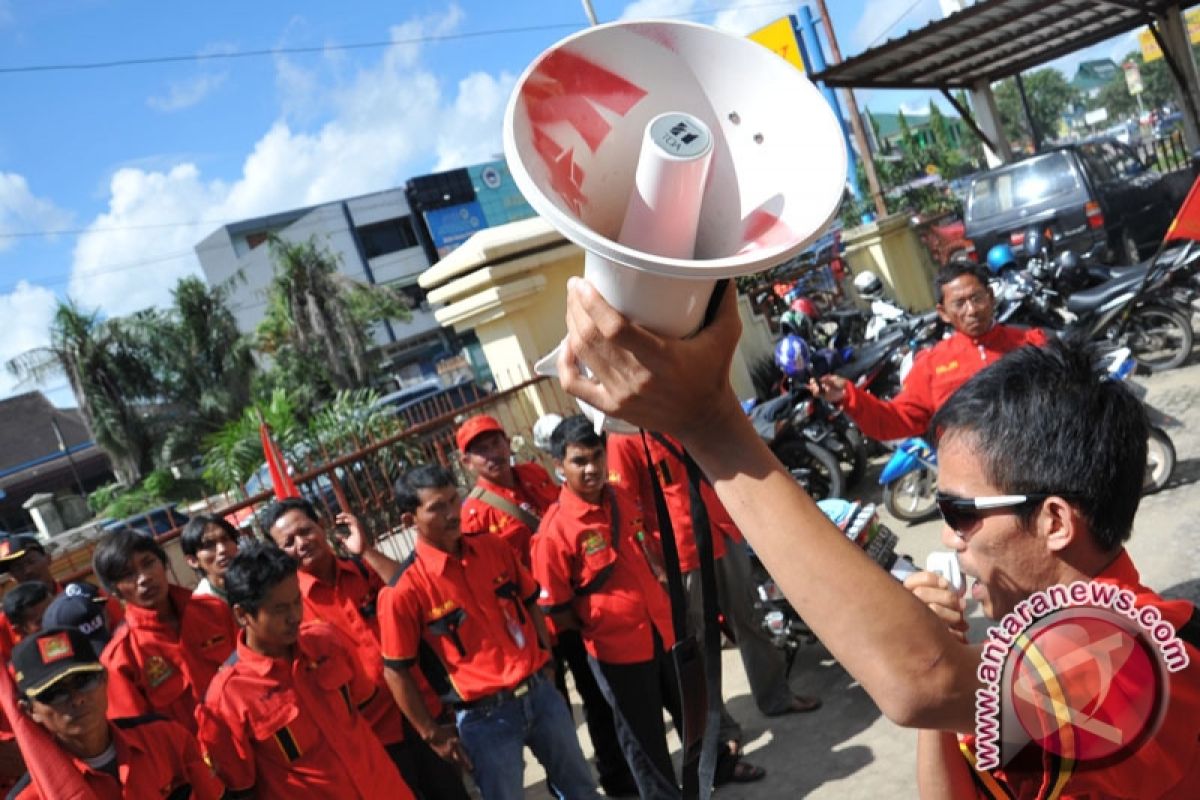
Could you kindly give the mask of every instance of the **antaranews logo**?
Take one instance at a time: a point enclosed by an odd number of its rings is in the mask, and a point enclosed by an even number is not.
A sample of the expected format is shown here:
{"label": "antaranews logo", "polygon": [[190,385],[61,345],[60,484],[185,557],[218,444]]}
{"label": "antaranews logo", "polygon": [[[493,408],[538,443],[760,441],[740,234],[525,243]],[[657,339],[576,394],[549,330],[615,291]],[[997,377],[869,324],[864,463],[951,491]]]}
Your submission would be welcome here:
{"label": "antaranews logo", "polygon": [[989,770],[1002,766],[1032,741],[1047,752],[1079,762],[1120,759],[1136,750],[1158,729],[1166,709],[1169,674],[1187,668],[1190,659],[1173,626],[1152,606],[1136,607],[1134,593],[1111,584],[1078,581],[1067,586],[1056,585],[1034,593],[988,629],[977,675],[983,685],[976,693],[976,769]]}

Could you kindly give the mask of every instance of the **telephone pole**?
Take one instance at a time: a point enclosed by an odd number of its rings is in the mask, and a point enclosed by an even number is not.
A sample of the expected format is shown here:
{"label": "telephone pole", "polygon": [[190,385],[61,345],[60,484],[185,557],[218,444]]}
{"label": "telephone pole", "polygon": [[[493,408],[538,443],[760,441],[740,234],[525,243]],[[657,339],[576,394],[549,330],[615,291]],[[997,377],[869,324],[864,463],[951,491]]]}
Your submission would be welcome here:
{"label": "telephone pole", "polygon": [[[882,192],[854,94],[852,88],[843,88],[847,97],[851,129],[860,154],[877,214],[881,218],[888,215]],[[833,64],[841,63],[842,59],[830,17],[824,0],[815,0],[828,41]]]}

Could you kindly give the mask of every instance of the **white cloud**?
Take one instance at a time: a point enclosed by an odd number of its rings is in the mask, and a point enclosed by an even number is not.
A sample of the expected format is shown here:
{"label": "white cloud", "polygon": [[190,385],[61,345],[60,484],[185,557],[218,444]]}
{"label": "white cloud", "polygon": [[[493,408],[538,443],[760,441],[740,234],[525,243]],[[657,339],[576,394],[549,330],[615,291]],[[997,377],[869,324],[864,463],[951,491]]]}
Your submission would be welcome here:
{"label": "white cloud", "polygon": [[[673,17],[690,13],[696,6],[695,0],[636,0],[624,8],[618,19],[622,20],[643,19],[657,19]],[[601,18],[600,22],[608,21]]]}
{"label": "white cloud", "polygon": [[22,384],[18,389],[18,381],[2,365],[11,359],[30,350],[49,345],[49,330],[57,303],[55,295],[51,290],[21,280],[12,293],[0,294],[0,319],[4,320],[5,336],[0,337],[0,397],[6,397],[18,391],[29,391],[34,387]]}
{"label": "white cloud", "polygon": [[[225,181],[204,177],[196,165],[185,162],[161,171],[124,167],[112,175],[107,211],[91,222],[91,232],[81,236],[75,250],[70,294],[80,301],[115,315],[166,302],[176,279],[199,269],[191,248],[222,221],[276,212],[395,186],[431,162],[444,169],[484,160],[501,150],[502,115],[515,78],[510,75],[470,74],[453,87],[446,87],[422,60],[422,45],[410,40],[453,30],[463,17],[456,5],[439,16],[419,19],[391,29],[393,45],[372,65],[346,77],[310,72],[277,60],[277,86],[284,112],[251,148],[236,179]],[[313,87],[323,95],[307,107],[310,112],[320,109],[324,122],[316,126],[288,116],[289,88]],[[209,220],[210,225],[195,227],[149,227],[182,220]]]}
{"label": "white cloud", "polygon": [[[741,0],[724,0],[699,4],[694,0],[636,0],[624,7],[619,17],[623,20],[644,19],[677,19],[681,17],[703,22],[724,31],[738,35],[744,35],[780,17],[795,12],[795,5],[785,2],[748,4]],[[702,10],[704,14],[692,14]]]}
{"label": "white cloud", "polygon": [[199,103],[225,83],[228,77],[228,71],[210,74],[204,74],[182,81],[174,81],[170,83],[165,94],[153,96],[147,99],[147,105],[157,110],[170,113],[191,107]]}
{"label": "white cloud", "polygon": [[26,179],[19,174],[0,172],[0,251],[10,248],[19,241],[19,237],[4,235],[22,232],[62,228],[70,224],[71,215],[49,200],[37,197],[30,190]]}

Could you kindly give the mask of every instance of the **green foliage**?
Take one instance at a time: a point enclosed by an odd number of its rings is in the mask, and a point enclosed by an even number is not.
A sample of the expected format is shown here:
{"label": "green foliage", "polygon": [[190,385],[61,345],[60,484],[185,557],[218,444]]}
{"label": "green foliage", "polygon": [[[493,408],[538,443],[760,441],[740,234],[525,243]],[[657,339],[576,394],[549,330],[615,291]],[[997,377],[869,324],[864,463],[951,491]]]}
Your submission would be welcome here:
{"label": "green foliage", "polygon": [[299,405],[302,417],[309,417],[321,403],[331,400],[337,392],[365,387],[378,367],[370,355],[370,326],[387,319],[406,321],[411,317],[406,296],[390,288],[359,283],[339,274],[337,257],[313,238],[296,244],[274,235],[268,240],[276,270],[268,294],[267,314],[256,330],[258,349],[271,357],[271,366],[256,387],[255,396],[262,398],[276,391],[283,391]]}
{"label": "green foliage", "polygon": [[[1023,79],[1032,117],[1043,139],[1057,135],[1059,120],[1070,105],[1078,99],[1078,93],[1057,69],[1048,67],[1024,74]],[[1011,141],[1030,138],[1024,113],[1015,80],[1010,78],[1000,82],[993,87],[998,111],[1001,117],[1006,137]]]}
{"label": "green foliage", "polygon": [[285,391],[277,390],[272,394],[269,402],[260,407],[246,408],[240,417],[229,422],[220,429],[205,438],[203,459],[205,480],[219,492],[240,491],[246,482],[264,463],[260,437],[260,422],[265,420],[271,430],[272,439],[290,461],[294,461],[300,452],[300,446],[305,438],[306,431],[298,416],[295,404]]}
{"label": "green foliage", "polygon": [[90,494],[88,501],[92,510],[100,518],[124,519],[167,504],[180,503],[190,498],[197,498],[204,495],[203,486],[197,481],[176,479],[172,473],[166,470],[154,470],[146,475],[138,484],[128,487],[115,483],[105,485]]}

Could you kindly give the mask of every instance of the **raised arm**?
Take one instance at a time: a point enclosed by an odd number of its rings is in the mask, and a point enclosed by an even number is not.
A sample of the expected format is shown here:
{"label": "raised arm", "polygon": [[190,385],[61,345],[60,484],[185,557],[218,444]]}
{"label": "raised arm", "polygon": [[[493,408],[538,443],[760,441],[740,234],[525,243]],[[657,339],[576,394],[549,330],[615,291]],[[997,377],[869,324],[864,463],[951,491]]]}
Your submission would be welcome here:
{"label": "raised arm", "polygon": [[[622,318],[588,283],[574,278],[569,287],[567,345],[557,365],[564,389],[599,409],[646,428],[671,433],[680,439],[709,477],[730,514],[800,614],[852,676],[859,680],[884,714],[900,725],[967,731],[972,730],[976,663],[972,655],[923,604],[860,551],[825,517],[766,447],[741,411],[727,377],[740,331],[734,294],[728,292],[713,323],[689,340],[664,339]],[[578,371],[577,358],[594,371],[595,383]]]}

